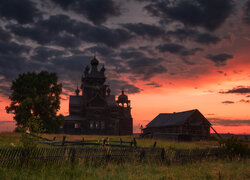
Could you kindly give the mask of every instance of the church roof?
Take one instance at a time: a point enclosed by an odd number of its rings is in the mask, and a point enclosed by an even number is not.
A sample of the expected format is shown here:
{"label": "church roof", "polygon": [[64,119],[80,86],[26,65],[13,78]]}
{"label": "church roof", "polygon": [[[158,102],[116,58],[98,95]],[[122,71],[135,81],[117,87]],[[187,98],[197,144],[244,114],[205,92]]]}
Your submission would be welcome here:
{"label": "church roof", "polygon": [[70,116],[65,116],[65,120],[68,121],[82,121],[86,120],[86,118],[82,116],[76,115],[68,115]]}
{"label": "church roof", "polygon": [[196,109],[192,110],[180,112],[168,113],[161,113],[156,117],[148,124],[147,123],[147,127],[161,127],[168,126],[179,125],[183,125],[186,121],[192,114],[196,112],[201,113]]}
{"label": "church roof", "polygon": [[72,105],[81,105],[82,103],[82,96],[70,96],[69,104]]}

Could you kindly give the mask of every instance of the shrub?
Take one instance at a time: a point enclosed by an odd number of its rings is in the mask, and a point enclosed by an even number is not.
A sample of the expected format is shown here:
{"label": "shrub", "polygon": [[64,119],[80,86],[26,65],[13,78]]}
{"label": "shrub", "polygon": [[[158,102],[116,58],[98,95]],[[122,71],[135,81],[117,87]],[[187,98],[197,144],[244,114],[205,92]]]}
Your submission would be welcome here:
{"label": "shrub", "polygon": [[250,149],[248,148],[248,144],[247,144],[243,142],[235,136],[232,136],[232,137],[225,139],[220,139],[219,142],[221,149],[222,147],[222,152],[225,156],[230,158],[231,160],[234,157],[245,157],[250,156]]}

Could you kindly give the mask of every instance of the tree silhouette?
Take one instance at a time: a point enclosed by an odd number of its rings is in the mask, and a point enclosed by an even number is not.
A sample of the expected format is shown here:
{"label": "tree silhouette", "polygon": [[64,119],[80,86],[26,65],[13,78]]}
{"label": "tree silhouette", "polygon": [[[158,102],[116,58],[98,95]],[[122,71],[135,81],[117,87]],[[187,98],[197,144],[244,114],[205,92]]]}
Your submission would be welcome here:
{"label": "tree silhouette", "polygon": [[10,106],[6,106],[7,113],[14,113],[14,118],[17,123],[17,127],[19,127],[30,130],[32,132],[37,132],[43,130],[43,132],[55,132],[56,128],[62,123],[64,118],[61,114],[57,116],[57,113],[60,108],[60,95],[62,91],[62,84],[58,84],[57,81],[58,79],[56,73],[50,73],[46,71],[42,71],[39,73],[31,72],[20,74],[18,78],[12,82],[12,86],[11,87],[12,93],[9,98],[11,102]]}

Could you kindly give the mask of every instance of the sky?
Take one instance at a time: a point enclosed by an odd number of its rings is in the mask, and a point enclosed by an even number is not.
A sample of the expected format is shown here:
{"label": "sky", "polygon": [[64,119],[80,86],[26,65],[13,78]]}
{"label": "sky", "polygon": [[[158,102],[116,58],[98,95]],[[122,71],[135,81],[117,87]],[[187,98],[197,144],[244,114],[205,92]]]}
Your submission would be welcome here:
{"label": "sky", "polygon": [[140,124],[144,126],[160,113],[169,113],[197,109],[209,120],[218,132],[223,133],[250,134],[250,0],[126,0],[10,0],[6,1],[0,0],[0,131],[10,131],[14,129],[13,115],[5,113],[5,106],[10,104],[9,98],[11,82],[18,77],[18,74],[32,71],[39,72],[43,70],[57,73],[59,80],[63,85],[63,92],[61,96],[61,106],[60,113],[68,115],[69,95],[73,95],[78,82],[79,85],[84,68],[95,55],[101,64],[105,64],[107,81],[111,88],[112,94],[119,95],[123,87],[131,102],[134,124],[134,132],[138,132]]}

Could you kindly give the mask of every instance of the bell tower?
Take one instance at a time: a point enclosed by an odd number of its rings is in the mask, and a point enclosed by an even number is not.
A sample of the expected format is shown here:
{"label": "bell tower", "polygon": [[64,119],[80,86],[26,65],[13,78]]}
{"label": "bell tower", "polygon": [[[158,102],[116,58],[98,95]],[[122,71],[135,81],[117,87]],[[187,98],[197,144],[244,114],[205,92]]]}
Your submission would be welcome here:
{"label": "bell tower", "polygon": [[[91,70],[87,65],[86,67],[83,74],[82,78],[82,82],[81,87],[83,93],[83,97],[85,101],[87,104],[87,106],[92,104],[94,100],[98,101],[98,102],[94,102],[95,106],[104,106],[105,104],[105,100],[107,84],[106,86],[105,83],[106,78],[104,73],[105,71],[104,65],[99,72],[98,68],[99,62],[96,58],[94,55],[94,57],[91,61]],[[100,104],[98,104],[99,101]]]}

